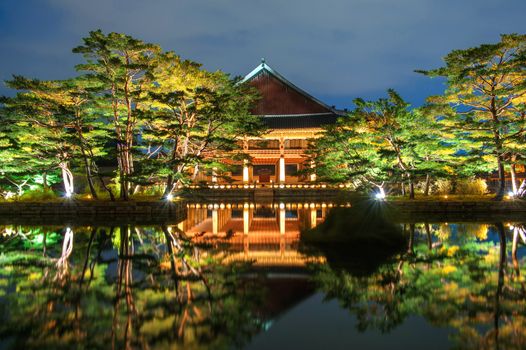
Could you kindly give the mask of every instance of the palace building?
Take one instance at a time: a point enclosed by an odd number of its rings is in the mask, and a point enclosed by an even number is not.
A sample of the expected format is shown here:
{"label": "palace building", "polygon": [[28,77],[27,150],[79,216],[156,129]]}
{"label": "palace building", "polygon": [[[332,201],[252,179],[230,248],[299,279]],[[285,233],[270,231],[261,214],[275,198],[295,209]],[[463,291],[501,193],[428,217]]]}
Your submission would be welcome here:
{"label": "palace building", "polygon": [[[268,132],[259,138],[247,138],[240,140],[243,144],[243,149],[253,160],[244,164],[231,174],[231,178],[234,182],[247,184],[298,183],[316,181],[315,174],[308,177],[299,175],[299,171],[306,166],[314,167],[316,164],[306,164],[306,151],[308,147],[308,139],[315,138],[323,130],[321,126],[334,123],[343,112],[327,105],[312,96],[292,83],[263,61],[241,81],[256,88],[260,94],[260,98],[252,110],[253,114],[259,116],[268,127]],[[222,181],[212,173],[211,182]]]}

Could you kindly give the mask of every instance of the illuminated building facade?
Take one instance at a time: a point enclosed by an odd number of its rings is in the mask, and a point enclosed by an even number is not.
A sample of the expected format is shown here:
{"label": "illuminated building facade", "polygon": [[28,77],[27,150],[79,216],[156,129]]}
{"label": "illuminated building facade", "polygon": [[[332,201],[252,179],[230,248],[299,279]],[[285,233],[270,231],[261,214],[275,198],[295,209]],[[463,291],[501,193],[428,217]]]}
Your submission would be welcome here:
{"label": "illuminated building facade", "polygon": [[[322,126],[334,123],[343,112],[329,106],[318,100],[286,79],[262,60],[261,64],[243,78],[242,83],[248,83],[259,91],[260,98],[252,110],[253,114],[259,116],[268,128],[268,132],[258,138],[246,138],[242,140],[243,150],[250,155],[251,161],[238,165],[237,170],[228,175],[235,183],[256,184],[292,184],[316,181],[315,175],[305,176],[299,175],[299,171],[305,167],[315,167],[315,164],[306,163],[307,158],[305,153],[308,147],[308,139],[315,138],[323,131]],[[213,174],[205,180],[213,182],[222,182],[221,177]]]}

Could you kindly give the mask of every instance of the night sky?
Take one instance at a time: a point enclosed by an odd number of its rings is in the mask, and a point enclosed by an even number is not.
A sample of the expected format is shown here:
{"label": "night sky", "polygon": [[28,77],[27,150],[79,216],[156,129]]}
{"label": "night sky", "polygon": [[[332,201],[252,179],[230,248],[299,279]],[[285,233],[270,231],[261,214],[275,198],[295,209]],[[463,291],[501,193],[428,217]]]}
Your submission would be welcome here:
{"label": "night sky", "polygon": [[[220,69],[234,76],[248,74],[264,57],[268,64],[294,83],[328,104],[341,108],[351,107],[353,98],[375,99],[385,94],[386,89],[393,88],[414,105],[421,105],[427,95],[441,93],[444,82],[416,74],[412,70],[436,68],[441,65],[441,58],[450,51],[498,41],[501,33],[526,33],[526,0],[327,0],[323,1],[295,0],[55,0],[0,0],[0,79],[5,80],[16,74],[43,79],[60,79],[75,75],[74,65],[82,59],[70,51],[81,43],[81,39],[91,30],[99,29],[126,33],[146,41],[160,44],[164,50],[172,50],[183,57],[202,63],[209,70]],[[0,94],[13,94],[2,84]]]}

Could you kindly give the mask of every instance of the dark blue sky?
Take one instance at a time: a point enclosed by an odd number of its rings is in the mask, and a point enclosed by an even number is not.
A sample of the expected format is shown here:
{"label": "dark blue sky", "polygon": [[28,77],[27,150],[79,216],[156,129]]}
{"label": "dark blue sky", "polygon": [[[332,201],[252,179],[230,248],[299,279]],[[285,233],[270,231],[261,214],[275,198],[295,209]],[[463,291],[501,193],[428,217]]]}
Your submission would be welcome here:
{"label": "dark blue sky", "polygon": [[[351,106],[354,97],[374,99],[384,95],[387,88],[396,88],[406,100],[416,105],[421,105],[427,95],[442,91],[442,82],[413,73],[413,69],[426,69],[440,66],[442,57],[454,49],[465,48],[498,41],[501,33],[526,33],[526,0],[329,0],[319,1],[297,0],[13,0],[0,0],[0,80],[9,79],[13,73],[44,79],[66,78],[75,74],[73,66],[82,59],[71,53],[71,49],[81,43],[81,38],[94,29],[123,32],[150,42],[158,43],[166,50],[172,50],[182,56],[202,63],[209,70],[220,69],[233,75],[245,75],[265,57],[268,64],[299,86],[325,102],[342,108]],[[2,83],[0,94],[12,94]]]}

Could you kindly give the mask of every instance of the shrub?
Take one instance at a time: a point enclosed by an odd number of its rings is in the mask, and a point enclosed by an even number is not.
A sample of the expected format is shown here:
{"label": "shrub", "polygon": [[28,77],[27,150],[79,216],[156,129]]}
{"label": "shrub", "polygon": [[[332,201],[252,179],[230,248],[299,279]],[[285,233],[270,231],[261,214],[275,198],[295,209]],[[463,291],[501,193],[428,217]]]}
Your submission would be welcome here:
{"label": "shrub", "polygon": [[476,178],[470,178],[459,181],[458,180],[456,193],[466,195],[483,195],[487,193],[488,186],[484,179]]}
{"label": "shrub", "polygon": [[433,184],[431,190],[432,193],[440,195],[444,195],[451,194],[451,193],[453,189],[453,184],[451,180],[447,179],[437,179]]}
{"label": "shrub", "polygon": [[138,191],[134,194],[134,196],[141,197],[156,197],[160,198],[164,192],[164,190],[165,186],[160,184],[155,184],[153,185],[145,186],[141,186]]}
{"label": "shrub", "polygon": [[41,189],[37,189],[37,190],[26,191],[19,199],[23,201],[47,201],[54,200],[58,198],[57,194],[52,190],[50,189],[45,190]]}

